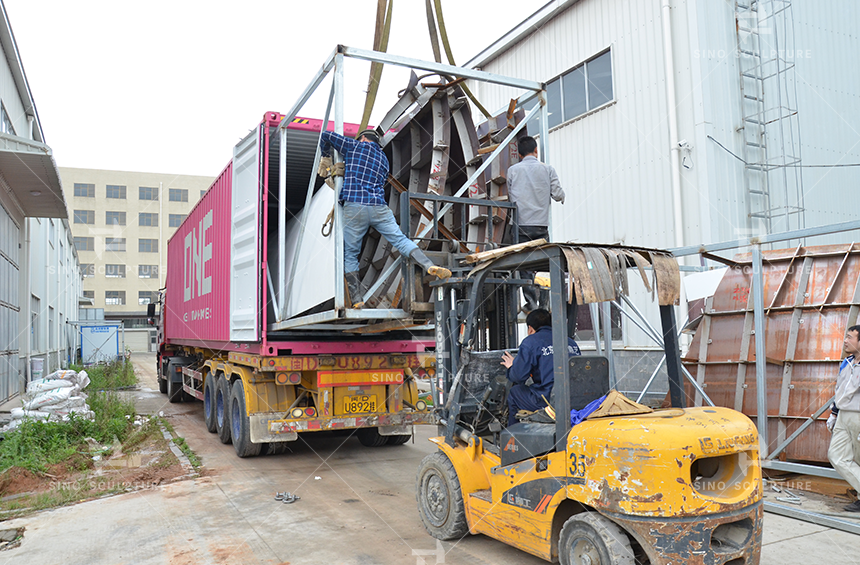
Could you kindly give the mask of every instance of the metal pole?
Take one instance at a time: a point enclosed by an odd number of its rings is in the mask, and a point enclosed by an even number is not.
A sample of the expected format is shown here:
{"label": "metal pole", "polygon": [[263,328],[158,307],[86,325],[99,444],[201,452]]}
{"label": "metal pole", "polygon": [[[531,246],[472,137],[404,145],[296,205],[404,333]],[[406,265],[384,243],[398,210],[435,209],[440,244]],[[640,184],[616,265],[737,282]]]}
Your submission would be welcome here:
{"label": "metal pole", "polygon": [[680,353],[677,335],[674,306],[670,305],[662,306],[661,304],[660,308],[663,333],[664,348],[666,355],[666,361],[670,395],[672,408],[684,408],[686,405],[681,377],[683,370],[683,366],[680,360]]}
{"label": "metal pole", "polygon": [[[307,229],[307,220],[316,182],[316,171],[318,170],[321,157],[320,141],[317,142],[313,166],[310,178],[300,221],[301,228],[299,234],[292,263],[291,274],[286,291],[280,301],[280,305],[282,310],[280,319],[277,321],[282,321],[286,316],[288,303],[288,299],[292,292],[293,283],[296,277],[299,257],[302,246],[304,235]],[[327,130],[330,114],[334,99],[335,93],[334,83],[331,89],[325,113],[323,124],[320,133],[320,140],[323,132]],[[282,247],[285,247],[285,236],[281,240]],[[286,201],[284,201],[284,210],[286,206]],[[285,132],[286,128],[281,131]]]}
{"label": "metal pole", "polygon": [[[343,210],[339,203],[344,178],[339,176],[334,178],[336,186],[335,191],[334,219],[333,221],[334,227],[332,231],[335,238],[335,310],[341,310],[345,307],[344,284],[344,271],[343,224]],[[343,135],[344,117],[344,59],[343,54],[339,52],[335,57],[334,91],[335,95],[335,132]],[[342,161],[342,157],[334,150],[333,155],[336,162]]]}
{"label": "metal pole", "polygon": [[612,344],[611,317],[611,305],[608,301],[601,304],[601,314],[603,331],[604,347],[608,361],[609,381],[610,390],[616,388],[616,378],[614,364]]}
{"label": "metal pole", "polygon": [[760,441],[760,457],[763,459],[767,457],[768,449],[767,410],[766,353],[764,307],[762,256],[760,243],[752,246],[752,260],[753,274],[752,283],[753,291],[756,361],[757,424]]}
{"label": "metal pole", "polygon": [[[286,220],[287,208],[286,202],[287,196],[286,176],[287,158],[287,129],[284,127],[279,130],[280,135],[279,156],[279,199],[278,206],[279,210],[278,225],[278,280],[276,302],[282,305],[280,309],[276,307],[276,321],[281,322],[285,316],[286,290]],[[298,257],[300,247],[297,246],[295,256]]]}
{"label": "metal pole", "polygon": [[598,307],[597,303],[590,303],[589,306],[591,321],[592,322],[593,334],[596,352],[599,355],[603,355],[602,349],[600,343],[600,328],[598,311]]}
{"label": "metal pole", "polygon": [[[552,335],[553,347],[553,360],[556,391],[555,400],[557,412],[556,417],[556,445],[565,445],[567,433],[570,429],[570,366],[568,353],[568,335],[566,323],[554,323]],[[550,306],[556,320],[563,319],[566,315],[565,302],[563,293],[564,285],[561,257],[559,252],[550,259],[549,265],[550,275]]]}
{"label": "metal pole", "polygon": [[[546,92],[543,90],[538,93],[538,103],[540,107],[539,128],[539,142],[540,146],[539,153],[542,162],[549,163],[548,134],[549,127],[548,124],[548,106]],[[554,240],[553,233],[552,207],[550,206],[548,217],[548,221],[547,230],[550,242]],[[610,375],[612,375],[612,366],[610,361]]]}

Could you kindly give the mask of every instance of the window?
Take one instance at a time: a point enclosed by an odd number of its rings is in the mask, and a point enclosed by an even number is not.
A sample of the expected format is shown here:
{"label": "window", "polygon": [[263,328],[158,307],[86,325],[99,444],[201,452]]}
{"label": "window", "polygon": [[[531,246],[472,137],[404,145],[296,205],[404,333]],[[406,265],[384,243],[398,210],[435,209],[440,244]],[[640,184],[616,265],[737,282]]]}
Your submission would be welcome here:
{"label": "window", "polygon": [[95,264],[80,264],[81,271],[84,278],[89,278],[94,277],[95,271]]}
{"label": "window", "polygon": [[95,198],[95,184],[78,183],[74,183],[74,196],[78,197]]}
{"label": "window", "polygon": [[169,227],[179,227],[187,216],[188,215],[182,214],[169,214]]}
{"label": "window", "polygon": [[126,252],[126,238],[106,238],[105,243],[105,250],[107,251]]}
{"label": "window", "polygon": [[95,211],[91,210],[74,210],[74,224],[95,224]]}
{"label": "window", "polygon": [[158,253],[158,239],[139,239],[139,252],[147,252]]}
{"label": "window", "polygon": [[139,226],[143,226],[158,227],[158,213],[145,213],[141,212],[139,215]]}
{"label": "window", "polygon": [[122,264],[106,264],[105,276],[108,278],[126,278],[126,266]]}
{"label": "window", "polygon": [[107,211],[105,221],[107,225],[126,225],[126,212]]}
{"label": "window", "polygon": [[5,106],[0,105],[0,131],[7,134],[15,135],[14,127],[6,111]]}
{"label": "window", "polygon": [[94,237],[74,237],[74,244],[77,251],[94,251]]}
{"label": "window", "polygon": [[138,270],[138,274],[139,278],[158,278],[159,269],[158,265],[139,265]]}
{"label": "window", "polygon": [[109,290],[105,292],[105,305],[126,305],[126,291],[113,291]]}
{"label": "window", "polygon": [[84,290],[83,292],[83,296],[86,298],[94,299],[94,291],[92,290]]}
{"label": "window", "polygon": [[106,185],[106,197],[116,199],[126,199],[126,186],[116,185]]}
{"label": "window", "polygon": [[188,202],[188,189],[178,189],[170,188],[169,191],[169,201],[180,202]]}
{"label": "window", "polygon": [[147,305],[151,303],[157,302],[156,293],[151,291],[139,291],[139,299],[138,301],[139,305]]}
{"label": "window", "polygon": [[613,93],[611,59],[611,51],[606,51],[549,82],[547,86],[548,110],[549,114],[548,123],[550,128],[581,115],[613,100]]}
{"label": "window", "polygon": [[206,194],[207,190],[200,190],[200,198],[201,198]]}
{"label": "window", "polygon": [[158,201],[158,188],[152,187],[139,187],[139,200]]}

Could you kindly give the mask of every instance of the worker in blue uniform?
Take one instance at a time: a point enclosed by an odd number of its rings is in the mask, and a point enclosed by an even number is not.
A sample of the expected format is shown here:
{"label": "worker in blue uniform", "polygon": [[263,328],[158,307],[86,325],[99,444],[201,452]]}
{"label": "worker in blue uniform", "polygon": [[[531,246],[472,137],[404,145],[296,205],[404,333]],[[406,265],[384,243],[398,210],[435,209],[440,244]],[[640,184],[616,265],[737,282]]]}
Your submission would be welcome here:
{"label": "worker in blue uniform", "polygon": [[[508,395],[508,426],[517,423],[516,415],[519,410],[537,411],[545,407],[551,394],[554,382],[552,319],[548,310],[538,308],[529,313],[526,319],[528,335],[521,343],[516,358],[505,350],[501,362],[507,369],[507,378],[514,383]],[[579,347],[572,338],[568,338],[568,356],[582,355]],[[530,379],[532,384],[526,384]]]}

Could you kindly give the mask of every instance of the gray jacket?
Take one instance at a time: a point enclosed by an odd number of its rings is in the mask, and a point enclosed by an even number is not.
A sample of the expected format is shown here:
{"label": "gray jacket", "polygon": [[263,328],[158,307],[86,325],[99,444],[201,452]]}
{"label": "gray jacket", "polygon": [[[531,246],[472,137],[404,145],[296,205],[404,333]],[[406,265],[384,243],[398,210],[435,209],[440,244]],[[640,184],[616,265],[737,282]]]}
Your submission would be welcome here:
{"label": "gray jacket", "polygon": [[854,356],[850,356],[842,362],[836,383],[835,400],[834,404],[838,410],[860,411],[860,363]]}
{"label": "gray jacket", "polygon": [[565,195],[556,172],[554,168],[539,161],[536,157],[529,155],[520,162],[510,167],[507,174],[509,200],[517,205],[518,215],[517,223],[521,226],[548,226],[550,198],[564,204]]}

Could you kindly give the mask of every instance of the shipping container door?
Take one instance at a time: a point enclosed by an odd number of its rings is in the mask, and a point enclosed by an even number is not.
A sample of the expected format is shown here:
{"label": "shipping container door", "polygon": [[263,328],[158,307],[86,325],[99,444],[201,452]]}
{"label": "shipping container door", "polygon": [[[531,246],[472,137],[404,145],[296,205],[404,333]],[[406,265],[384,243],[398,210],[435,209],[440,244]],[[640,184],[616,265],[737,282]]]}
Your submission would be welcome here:
{"label": "shipping container door", "polygon": [[260,226],[260,138],[262,129],[258,127],[234,148],[232,175],[231,236],[231,251],[230,320],[230,341],[258,341],[260,337],[259,306],[260,302],[259,234]]}

